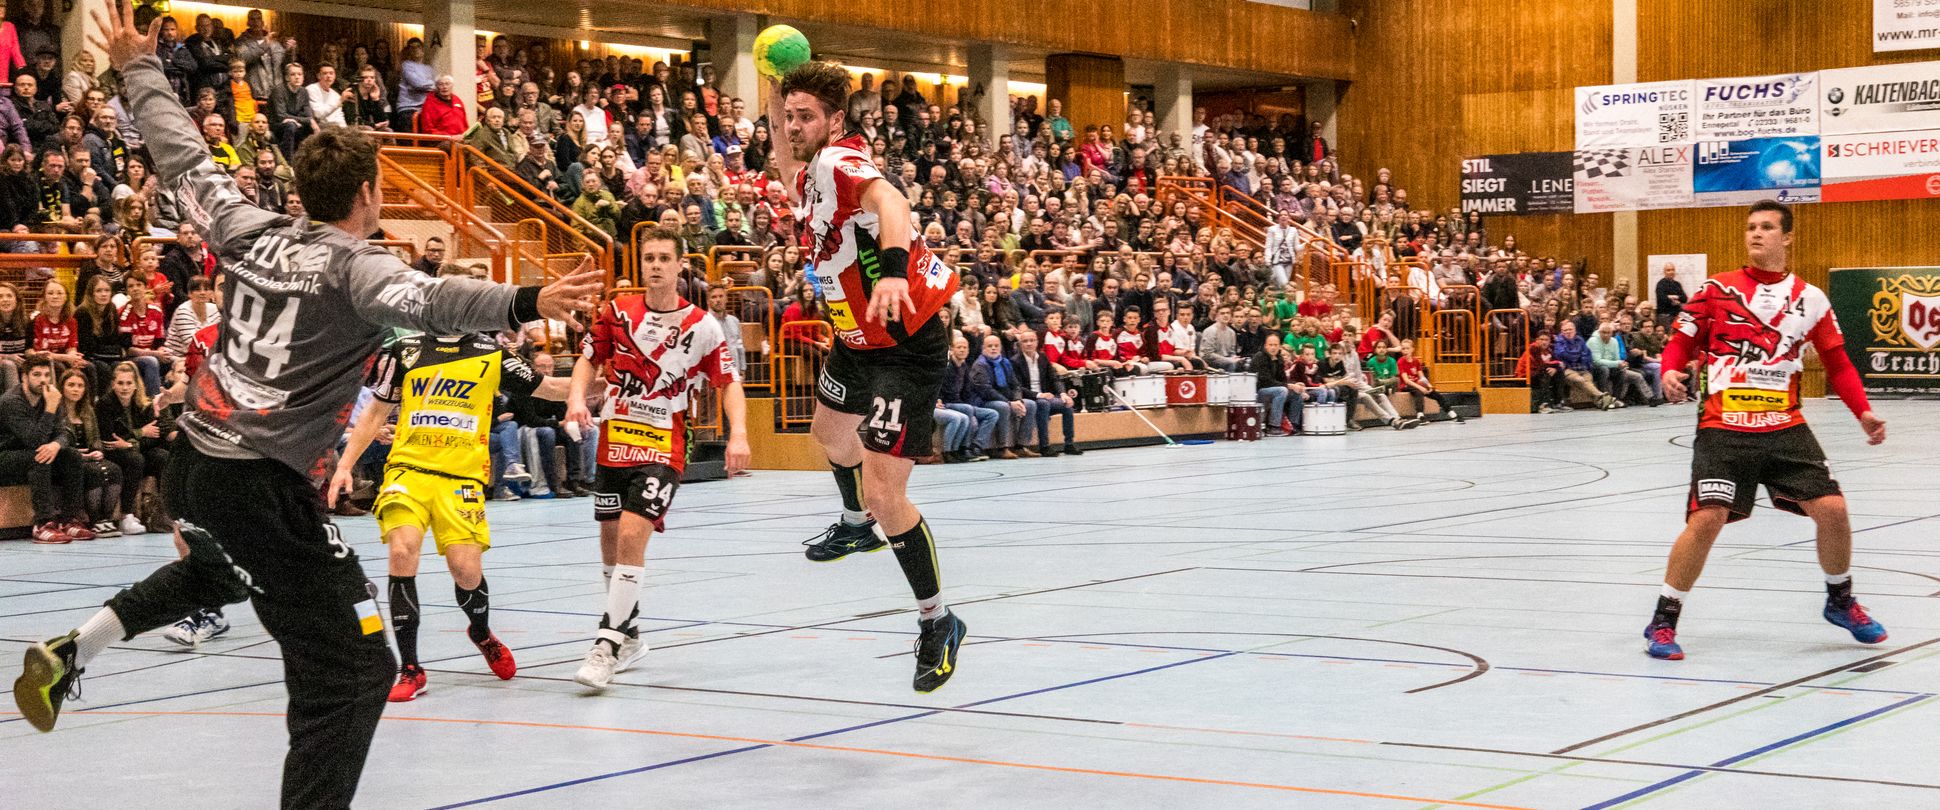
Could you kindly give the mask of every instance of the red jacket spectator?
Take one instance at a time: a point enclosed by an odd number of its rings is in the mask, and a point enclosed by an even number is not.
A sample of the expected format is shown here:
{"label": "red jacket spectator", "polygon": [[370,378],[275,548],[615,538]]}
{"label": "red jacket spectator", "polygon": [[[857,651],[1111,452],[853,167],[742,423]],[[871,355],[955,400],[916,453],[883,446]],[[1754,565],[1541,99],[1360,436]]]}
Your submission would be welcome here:
{"label": "red jacket spectator", "polygon": [[37,315],[32,322],[33,335],[32,350],[36,352],[60,354],[77,352],[79,331],[76,320],[71,316],[61,323],[57,323],[43,315]]}
{"label": "red jacket spectator", "polygon": [[130,347],[140,349],[159,349],[166,335],[166,325],[162,308],[151,303],[146,305],[145,311],[137,312],[133,305],[123,307],[119,324],[121,332],[130,336]]}
{"label": "red jacket spectator", "polygon": [[1298,314],[1303,317],[1322,317],[1333,313],[1333,306],[1331,302],[1315,297],[1310,297],[1298,304],[1297,309]]}
{"label": "red jacket spectator", "polygon": [[419,133],[458,136],[463,135],[468,126],[466,112],[462,101],[456,95],[441,98],[436,92],[426,96],[419,120]]}

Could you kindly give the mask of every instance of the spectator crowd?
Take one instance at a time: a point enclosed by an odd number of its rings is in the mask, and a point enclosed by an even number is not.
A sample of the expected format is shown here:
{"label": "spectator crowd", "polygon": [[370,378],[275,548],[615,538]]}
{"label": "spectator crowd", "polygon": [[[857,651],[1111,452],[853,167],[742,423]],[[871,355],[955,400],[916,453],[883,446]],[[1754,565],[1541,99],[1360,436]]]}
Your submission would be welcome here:
{"label": "spectator crowd", "polygon": [[[1197,109],[1189,132],[1161,132],[1148,100],[1135,98],[1122,126],[1073,126],[1057,99],[1013,98],[1007,121],[980,121],[974,88],[955,100],[926,96],[914,74],[860,72],[845,111],[885,178],[909,198],[922,242],[960,275],[961,289],[942,316],[957,333],[937,413],[946,442],[934,462],[1078,453],[1072,426],[1087,380],[1187,370],[1253,373],[1271,433],[1299,432],[1306,404],[1355,404],[1397,430],[1422,423],[1396,409],[1391,393],[1439,400],[1416,344],[1442,309],[1471,309],[1490,357],[1507,357],[1544,411],[1661,402],[1658,360],[1683,291],[1659,286],[1652,301],[1576,262],[1532,255],[1477,214],[1419,208],[1387,168],[1366,179],[1345,174],[1319,123]],[[574,216],[576,227],[624,246],[642,222],[675,225],[690,255],[729,247],[749,259],[713,289],[697,274],[682,291],[723,321],[741,363],[815,341],[813,330],[787,328],[742,347],[743,324],[797,323],[826,317],[802,265],[801,228],[767,159],[775,136],[755,101],[723,93],[710,68],[616,56],[559,63],[543,42],[481,37],[472,75],[439,75],[417,38],[394,54],[385,42],[300,42],[252,10],[238,33],[211,16],[160,17],[158,55],[174,91],[249,204],[301,217],[288,159],[307,136],[327,126],[448,136],[477,148]],[[89,237],[93,256],[70,281],[36,269],[0,290],[0,483],[30,483],[46,543],[160,527],[152,496],[184,385],[221,316],[220,263],[155,173],[115,75],[86,53],[62,54],[46,0],[23,0],[0,26],[0,59],[14,80],[0,108],[0,231]],[[562,428],[563,413],[546,401],[504,398],[491,436],[494,498],[575,497],[590,486],[592,446]],[[561,323],[501,336],[546,373]],[[485,272],[432,239],[419,249],[416,266],[430,274]],[[1272,224],[1251,235],[1211,201],[1245,199]],[[1164,177],[1196,177],[1216,195],[1160,194]],[[374,481],[387,444],[376,443],[359,468]],[[0,243],[6,253],[37,252],[39,242]],[[455,89],[472,81],[478,105],[468,108]],[[763,298],[730,293],[727,287],[764,289]],[[1327,258],[1354,263],[1337,278]]]}

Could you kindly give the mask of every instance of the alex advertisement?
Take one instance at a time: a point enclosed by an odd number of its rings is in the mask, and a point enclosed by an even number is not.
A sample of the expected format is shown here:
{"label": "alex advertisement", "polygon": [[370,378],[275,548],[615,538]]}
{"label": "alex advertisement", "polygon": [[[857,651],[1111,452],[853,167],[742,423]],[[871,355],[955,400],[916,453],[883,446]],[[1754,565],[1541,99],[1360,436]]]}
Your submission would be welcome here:
{"label": "alex advertisement", "polygon": [[1543,152],[1483,156],[1465,159],[1462,168],[1461,193],[1462,211],[1512,215],[1573,213],[1574,203],[1571,152]]}
{"label": "alex advertisement", "polygon": [[1819,155],[1819,140],[1816,135],[1703,142],[1695,146],[1693,181],[1696,205],[1700,207],[1746,205],[1768,197],[1786,203],[1811,203],[1820,201],[1821,169]]}
{"label": "alex advertisement", "polygon": [[1847,353],[1858,370],[1869,394],[1895,394],[1940,396],[1940,267],[1914,267],[1906,268],[1856,268],[1834,269],[1829,272],[1828,295],[1844,336]]}
{"label": "alex advertisement", "polygon": [[1819,84],[1822,110],[1820,125],[1823,135],[1927,129],[1940,129],[1940,62],[1919,62],[1821,71]]}
{"label": "alex advertisement", "polygon": [[1694,83],[1688,80],[1575,88],[1575,143],[1578,150],[1600,147],[1637,147],[1653,145],[1690,143],[1693,139]]}
{"label": "alex advertisement", "polygon": [[1940,198],[1940,129],[1932,130],[1829,136],[1822,139],[1823,170],[1822,199],[1827,202]]}
{"label": "alex advertisement", "polygon": [[1798,135],[1816,135],[1819,131],[1818,72],[1753,77],[1697,80],[1696,140],[1725,140]]}
{"label": "alex advertisement", "polygon": [[1693,206],[1692,145],[1581,150],[1574,152],[1573,167],[1575,213],[1585,213],[1687,207]]}

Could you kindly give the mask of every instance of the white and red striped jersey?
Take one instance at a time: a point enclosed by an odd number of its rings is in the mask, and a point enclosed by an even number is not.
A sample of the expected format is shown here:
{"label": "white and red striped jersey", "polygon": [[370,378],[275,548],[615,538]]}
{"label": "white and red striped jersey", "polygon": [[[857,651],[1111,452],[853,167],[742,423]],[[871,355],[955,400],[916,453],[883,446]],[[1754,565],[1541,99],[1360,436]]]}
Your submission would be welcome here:
{"label": "white and red striped jersey", "polygon": [[[1701,427],[1766,433],[1805,423],[1799,409],[1799,380],[1804,367],[1802,352],[1809,343],[1824,357],[1837,355],[1844,360],[1843,338],[1826,294],[1795,275],[1743,268],[1713,276],[1685,304],[1677,323],[1678,336],[1689,342],[1691,356],[1699,362],[1703,374]],[[1683,355],[1666,352],[1666,371]]]}
{"label": "white and red striped jersey", "polygon": [[664,464],[684,470],[686,424],[690,387],[700,380],[719,389],[739,380],[739,372],[718,321],[683,299],[672,311],[650,311],[641,295],[628,295],[606,303],[583,342],[582,357],[597,365],[604,363],[606,390],[597,455],[599,465],[617,467]]}

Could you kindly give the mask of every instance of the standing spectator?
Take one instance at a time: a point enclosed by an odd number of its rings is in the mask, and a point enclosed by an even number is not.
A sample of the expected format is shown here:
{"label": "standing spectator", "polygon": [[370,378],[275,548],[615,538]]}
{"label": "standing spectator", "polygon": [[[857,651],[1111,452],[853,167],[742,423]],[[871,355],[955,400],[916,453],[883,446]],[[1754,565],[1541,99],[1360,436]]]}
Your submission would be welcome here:
{"label": "standing spectator", "polygon": [[433,91],[437,82],[437,75],[434,69],[424,61],[425,47],[421,39],[413,37],[405,45],[403,53],[404,60],[400,68],[396,104],[392,115],[391,130],[398,132],[418,132],[418,116],[425,104],[427,95]]}
{"label": "standing spectator", "polygon": [[[257,99],[271,98],[279,77],[286,76],[285,65],[293,62],[296,42],[291,38],[277,39],[275,33],[268,30],[262,10],[251,10],[246,17],[246,29],[234,42],[234,52],[248,64],[248,77]],[[287,151],[293,155],[293,149]]]}
{"label": "standing spectator", "polygon": [[1273,285],[1284,286],[1290,281],[1293,264],[1304,245],[1305,234],[1294,223],[1291,211],[1283,210],[1276,213],[1274,225],[1268,228],[1265,243],[1266,262]]}
{"label": "standing spectator", "polygon": [[1660,325],[1674,323],[1681,312],[1685,302],[1689,300],[1684,287],[1676,276],[1677,268],[1672,264],[1666,263],[1662,269],[1662,276],[1655,285],[1655,298],[1657,318]]}
{"label": "standing spectator", "polygon": [[1046,354],[1039,350],[1037,334],[1031,331],[1022,331],[1017,336],[1017,353],[1010,361],[1021,383],[1023,397],[1035,401],[1034,418],[1038,441],[1036,453],[1044,457],[1055,457],[1061,453],[1050,444],[1049,421],[1053,414],[1061,415],[1063,442],[1062,454],[1082,455],[1075,443],[1074,431],[1076,391],[1070,389],[1057,374]]}
{"label": "standing spectator", "polygon": [[83,499],[84,476],[79,452],[72,448],[60,417],[62,395],[55,386],[51,363],[44,357],[30,356],[24,361],[21,387],[0,396],[0,484],[27,484],[32,492],[34,504],[33,542],[41,544],[57,544],[94,539],[96,535],[87,525]]}
{"label": "standing spectator", "polygon": [[1035,399],[1025,399],[1017,372],[1003,352],[1001,336],[993,334],[985,337],[982,355],[971,367],[969,384],[974,396],[982,402],[982,406],[997,411],[1000,416],[997,433],[998,452],[995,457],[1000,459],[1031,458],[1039,455],[1027,446],[1035,425],[1035,415],[1038,405]]}

